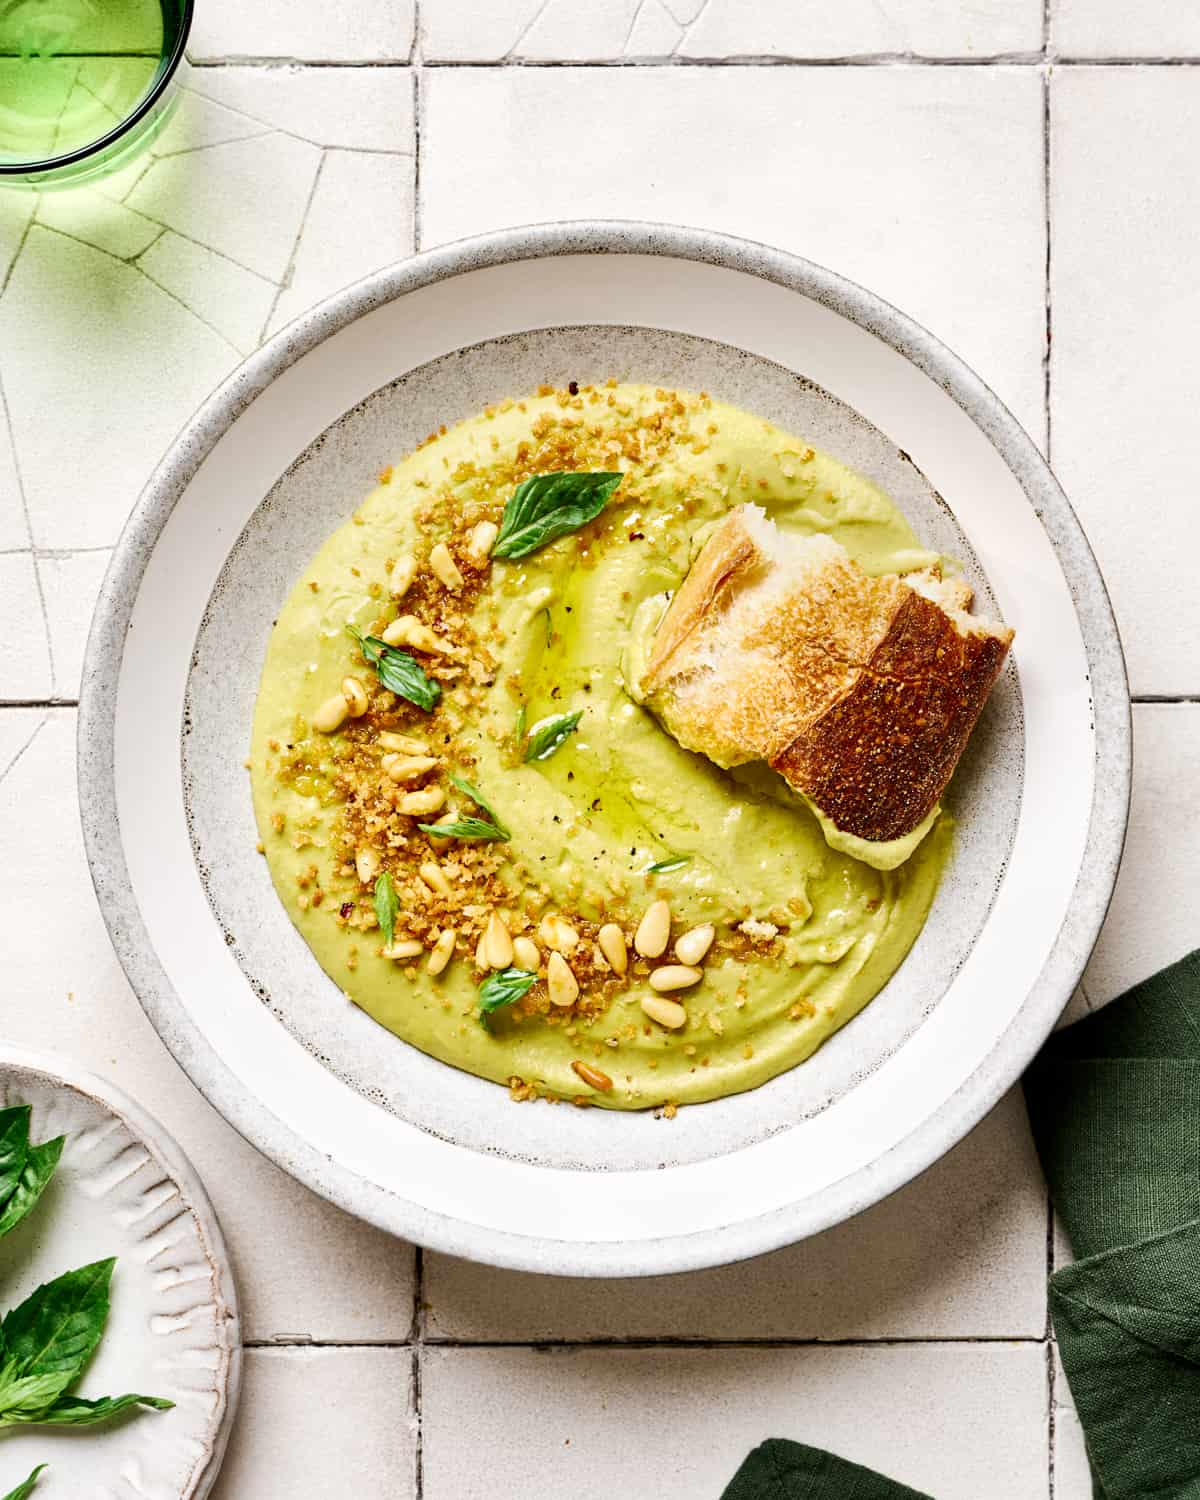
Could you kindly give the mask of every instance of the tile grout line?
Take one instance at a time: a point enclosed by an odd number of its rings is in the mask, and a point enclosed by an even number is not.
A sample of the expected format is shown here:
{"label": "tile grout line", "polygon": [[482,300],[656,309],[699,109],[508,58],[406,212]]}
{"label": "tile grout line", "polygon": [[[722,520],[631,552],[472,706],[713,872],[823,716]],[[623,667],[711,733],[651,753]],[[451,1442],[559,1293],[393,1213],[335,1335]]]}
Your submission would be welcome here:
{"label": "tile grout line", "polygon": [[[48,611],[36,549],[34,531],[11,414],[1,372],[0,373],[0,416],[4,423],[29,544],[30,557],[42,621],[46,648],[50,691],[53,696],[57,681]],[[14,268],[36,217],[37,209],[36,203],[18,248],[14,255],[10,271]]]}
{"label": "tile grout line", "polygon": [[1200,56],[1057,55],[1049,49],[984,56],[894,53],[852,54],[829,57],[790,55],[752,54],[717,57],[684,57],[668,54],[634,58],[550,59],[522,58],[432,58],[417,60],[414,56],[392,59],[301,58],[276,55],[233,54],[217,57],[191,60],[191,67],[199,72],[227,67],[343,69],[347,70],[424,68],[452,70],[624,69],[833,68],[992,68],[1037,69],[1051,62],[1055,67],[1080,68],[1200,68]]}
{"label": "tile grout line", "polygon": [[423,1306],[420,1323],[406,1339],[382,1340],[313,1339],[298,1337],[242,1341],[245,1349],[281,1350],[340,1349],[410,1350],[421,1356],[428,1350],[598,1349],[644,1351],[663,1350],[812,1349],[860,1349],[936,1347],[964,1347],[1009,1348],[1015,1346],[1046,1348],[1050,1342],[1045,1335],[929,1336],[827,1339],[788,1337],[742,1337],[725,1339],[672,1337],[610,1338],[457,1339],[451,1337],[428,1339]]}
{"label": "tile grout line", "polygon": [[1053,122],[1051,98],[1051,85],[1052,64],[1048,63],[1042,75],[1043,181],[1045,250],[1044,281],[1045,316],[1044,321],[1043,390],[1045,433],[1045,457],[1052,469],[1052,352],[1053,328],[1052,289],[1053,252],[1052,207],[1052,134]]}

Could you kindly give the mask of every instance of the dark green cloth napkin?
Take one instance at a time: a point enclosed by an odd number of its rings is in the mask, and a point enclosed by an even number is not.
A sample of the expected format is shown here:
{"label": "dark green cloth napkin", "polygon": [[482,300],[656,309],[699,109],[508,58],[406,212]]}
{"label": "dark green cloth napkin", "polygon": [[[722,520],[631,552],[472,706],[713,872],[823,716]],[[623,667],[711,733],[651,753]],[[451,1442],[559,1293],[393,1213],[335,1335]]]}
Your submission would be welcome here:
{"label": "dark green cloth napkin", "polygon": [[[1078,1259],[1050,1278],[1050,1307],[1061,1357],[1087,1443],[1096,1500],[1200,1500],[1200,950],[1128,992],[1109,1007],[1053,1036],[1025,1077],[1025,1093],[1034,1136],[1059,1216]],[[816,1449],[774,1439],[753,1451],[724,1492],[726,1500],[928,1500],[900,1484]]]}

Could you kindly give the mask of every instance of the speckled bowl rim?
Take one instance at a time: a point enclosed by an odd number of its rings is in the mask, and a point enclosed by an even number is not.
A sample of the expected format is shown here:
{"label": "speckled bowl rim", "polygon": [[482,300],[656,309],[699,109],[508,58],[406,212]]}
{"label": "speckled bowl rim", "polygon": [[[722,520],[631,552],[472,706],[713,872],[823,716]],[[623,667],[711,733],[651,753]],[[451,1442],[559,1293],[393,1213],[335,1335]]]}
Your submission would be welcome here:
{"label": "speckled bowl rim", "polygon": [[[720,1265],[780,1248],[846,1220],[910,1182],[959,1141],[1018,1079],[1056,1023],[1080,978],[1107,912],[1123,851],[1132,775],[1131,709],[1123,654],[1109,597],[1089,544],[1063,491],[1031,439],[995,394],[967,365],[921,325],[857,284],[794,254],[713,231],[611,220],[527,226],[458,241],[376,272],[305,313],[242,363],[186,424],[147,484],[119,540],[101,589],[86,650],[78,727],[78,769],[82,827],[93,883],[115,950],[151,1022],[202,1094],[257,1148],[312,1189],[380,1228],[443,1252],[510,1268],[573,1276],[655,1275]],[[386,302],[460,273],[517,261],[572,254],[654,255],[712,264],[758,277],[815,300],[885,341],[946,391],[990,441],[1017,480],[1055,546],[1081,626],[1092,687],[1096,754],[1095,786],[1087,839],[1073,898],[1052,952],[1012,1023],[984,1060],[937,1112],[882,1156],[806,1201],[722,1228],[634,1243],[570,1242],[493,1230],[426,1210],[344,1167],[280,1121],[239,1082],[188,1014],[154,952],[129,882],[118,817],[114,762],[117,695],[124,643],[138,590],[158,536],[203,460],[242,411],[283,371],[332,334]]]}
{"label": "speckled bowl rim", "polygon": [[196,1220],[207,1259],[214,1270],[214,1296],[226,1358],[223,1376],[216,1381],[222,1409],[201,1468],[197,1469],[179,1500],[206,1500],[217,1480],[237,1413],[241,1392],[243,1349],[235,1279],[218,1218],[203,1183],[179,1143],[157,1119],[115,1085],[59,1054],[0,1043],[0,1067],[16,1068],[39,1074],[97,1102],[123,1122],[133,1136],[144,1144],[163,1171],[179,1190],[183,1203]]}

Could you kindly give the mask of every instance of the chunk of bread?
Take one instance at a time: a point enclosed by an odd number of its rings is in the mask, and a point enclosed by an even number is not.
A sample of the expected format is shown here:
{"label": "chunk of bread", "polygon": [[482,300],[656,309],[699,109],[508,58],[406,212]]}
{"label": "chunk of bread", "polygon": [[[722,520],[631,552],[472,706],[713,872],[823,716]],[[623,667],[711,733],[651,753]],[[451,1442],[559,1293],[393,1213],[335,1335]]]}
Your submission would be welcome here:
{"label": "chunk of bread", "polygon": [[906,576],[869,576],[832,537],[783,535],[758,506],[744,505],[730,513],[705,544],[657,627],[637,691],[677,741],[726,767],[761,760],[770,765],[819,812],[827,831],[880,846],[904,839],[931,819],[1003,663],[1014,632],[1004,626],[968,614],[972,591],[959,580],[941,578],[937,568]]}

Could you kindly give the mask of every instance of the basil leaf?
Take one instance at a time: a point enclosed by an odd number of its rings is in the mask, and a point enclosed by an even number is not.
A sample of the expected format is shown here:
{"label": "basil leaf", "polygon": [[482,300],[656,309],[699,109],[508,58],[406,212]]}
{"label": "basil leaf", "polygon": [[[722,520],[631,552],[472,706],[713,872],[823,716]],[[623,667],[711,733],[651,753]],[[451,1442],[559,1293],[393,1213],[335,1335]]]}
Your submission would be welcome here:
{"label": "basil leaf", "polygon": [[465,779],[451,773],[450,778],[454,786],[485,812],[486,812],[498,831],[506,840],[509,836],[509,832],[501,821],[494,809],[475,785]]}
{"label": "basil leaf", "polygon": [[35,1206],[56,1170],[65,1142],[65,1136],[52,1140],[30,1148],[17,1186],[0,1215],[0,1238],[7,1234],[21,1222]]}
{"label": "basil leaf", "polygon": [[490,822],[470,816],[439,824],[417,824],[418,828],[423,832],[439,838],[454,838],[464,840],[497,841],[508,841],[510,837],[508,833],[502,831]]}
{"label": "basil leaf", "polygon": [[31,1107],[26,1104],[0,1110],[0,1203],[6,1202],[18,1185],[29,1148],[29,1139]]}
{"label": "basil leaf", "polygon": [[91,1400],[76,1396],[64,1396],[38,1415],[25,1420],[41,1425],[84,1426],[97,1424],[137,1406],[147,1407],[160,1411],[171,1410],[175,1404],[171,1400],[137,1394],[126,1394],[115,1398],[105,1397]]}
{"label": "basil leaf", "polygon": [[622,473],[561,471],[534,476],[519,485],[506,505],[498,537],[490,555],[501,558],[514,559],[523,557],[565,534],[578,529],[598,515],[621,482]]}
{"label": "basil leaf", "polygon": [[385,870],[377,879],[374,890],[374,907],[379,925],[388,946],[392,944],[394,938],[395,920],[399,910],[399,901],[390,874]]}
{"label": "basil leaf", "polygon": [[537,980],[537,974],[514,968],[510,968],[490,974],[479,987],[480,1022],[486,1026],[488,1017],[497,1010],[523,997]]}
{"label": "basil leaf", "polygon": [[440,684],[428,677],[418,662],[407,653],[390,646],[377,637],[364,635],[352,625],[347,625],[347,630],[357,641],[364,659],[374,668],[381,684],[387,689],[427,711],[431,711],[441,696]]}
{"label": "basil leaf", "polygon": [[653,873],[660,874],[672,872],[688,864],[691,860],[691,856],[685,855],[669,855],[668,857],[647,867],[647,873]]}
{"label": "basil leaf", "polygon": [[48,1465],[40,1464],[32,1471],[28,1478],[4,1496],[2,1500],[26,1500],[31,1493],[41,1473]]}
{"label": "basil leaf", "polygon": [[0,1373],[0,1427],[33,1421],[59,1398],[76,1377],[69,1370],[50,1374],[36,1374],[16,1377],[14,1367],[10,1362]]}
{"label": "basil leaf", "polygon": [[526,763],[545,760],[555,753],[576,729],[582,717],[582,710],[548,717],[535,725],[529,734],[523,757]]}
{"label": "basil leaf", "polygon": [[102,1337],[109,1310],[109,1290],[115,1259],[109,1258],[68,1273],[38,1288],[25,1302],[8,1313],[3,1321],[2,1332],[6,1363],[0,1375],[0,1408],[4,1404],[6,1388],[11,1389],[14,1380],[28,1376],[66,1376],[61,1390],[81,1371]]}

